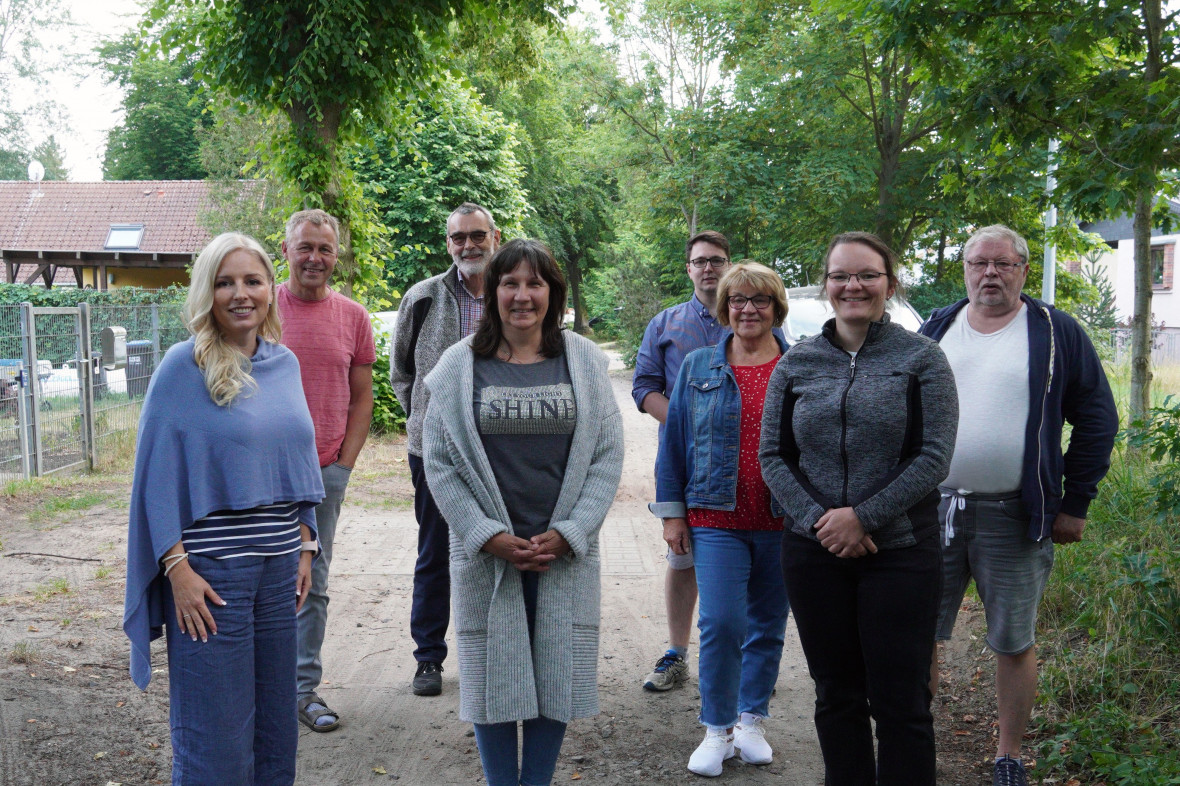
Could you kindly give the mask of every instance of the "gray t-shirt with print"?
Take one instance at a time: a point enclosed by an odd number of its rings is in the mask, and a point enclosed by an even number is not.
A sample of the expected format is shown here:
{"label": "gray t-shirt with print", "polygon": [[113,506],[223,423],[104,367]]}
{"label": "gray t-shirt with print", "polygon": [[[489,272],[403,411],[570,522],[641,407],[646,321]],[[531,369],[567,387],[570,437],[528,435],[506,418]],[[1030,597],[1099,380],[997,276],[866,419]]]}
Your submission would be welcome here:
{"label": "gray t-shirt with print", "polygon": [[512,364],[493,358],[475,357],[473,405],[476,425],[517,536],[527,539],[547,530],[560,492],[577,417],[577,411],[565,355],[531,364]]}

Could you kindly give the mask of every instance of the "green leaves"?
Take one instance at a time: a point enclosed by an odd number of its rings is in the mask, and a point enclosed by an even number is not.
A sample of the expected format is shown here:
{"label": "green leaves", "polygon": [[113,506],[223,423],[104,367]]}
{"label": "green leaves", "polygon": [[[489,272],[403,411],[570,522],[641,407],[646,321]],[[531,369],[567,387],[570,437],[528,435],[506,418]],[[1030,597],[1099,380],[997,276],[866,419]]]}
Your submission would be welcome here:
{"label": "green leaves", "polygon": [[375,219],[389,231],[396,231],[396,242],[383,259],[384,274],[391,285],[403,290],[420,279],[446,269],[451,263],[445,247],[446,219],[454,208],[470,200],[491,210],[506,239],[519,232],[529,204],[520,184],[524,174],[515,154],[518,143],[513,128],[498,111],[483,106],[473,91],[461,88],[457,80],[446,79],[431,101],[417,101],[406,107],[405,116],[392,128],[381,128],[374,124],[366,135],[368,141],[350,151],[350,164],[364,184],[364,191],[375,206]]}

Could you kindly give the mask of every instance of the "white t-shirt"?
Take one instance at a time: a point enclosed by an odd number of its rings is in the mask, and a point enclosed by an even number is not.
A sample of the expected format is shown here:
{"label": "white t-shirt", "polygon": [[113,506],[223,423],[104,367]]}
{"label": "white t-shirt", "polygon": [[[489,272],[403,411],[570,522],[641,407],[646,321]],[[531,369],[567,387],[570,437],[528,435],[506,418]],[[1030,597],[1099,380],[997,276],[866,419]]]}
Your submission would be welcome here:
{"label": "white t-shirt", "polygon": [[1003,328],[987,335],[970,327],[965,306],[939,342],[954,373],[959,400],[959,422],[954,453],[945,486],[977,493],[1002,493],[1021,489],[1026,427],[1029,411],[1029,359],[1027,306],[1022,303],[1019,313]]}

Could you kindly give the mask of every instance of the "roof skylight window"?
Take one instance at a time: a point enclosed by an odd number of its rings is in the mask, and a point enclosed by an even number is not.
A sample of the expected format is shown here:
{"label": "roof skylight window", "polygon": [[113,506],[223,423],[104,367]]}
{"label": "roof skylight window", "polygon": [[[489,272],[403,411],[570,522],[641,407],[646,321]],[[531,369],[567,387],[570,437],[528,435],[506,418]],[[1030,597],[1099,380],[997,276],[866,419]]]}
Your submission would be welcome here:
{"label": "roof skylight window", "polygon": [[111,224],[104,246],[105,250],[139,250],[144,228],[143,224]]}

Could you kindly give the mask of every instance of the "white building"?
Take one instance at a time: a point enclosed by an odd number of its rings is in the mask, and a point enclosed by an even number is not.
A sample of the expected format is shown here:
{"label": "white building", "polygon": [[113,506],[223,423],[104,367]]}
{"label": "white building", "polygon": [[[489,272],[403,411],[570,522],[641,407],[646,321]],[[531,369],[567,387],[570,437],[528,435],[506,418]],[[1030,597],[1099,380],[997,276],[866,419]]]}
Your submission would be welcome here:
{"label": "white building", "polygon": [[[1134,255],[1133,218],[1128,215],[1114,219],[1080,224],[1081,230],[1099,234],[1111,250],[1100,258],[1096,264],[1103,269],[1108,280],[1114,287],[1119,322],[1125,323],[1131,319],[1134,309]],[[1180,281],[1174,281],[1174,268],[1177,244],[1180,240],[1180,202],[1169,200],[1169,207],[1177,222],[1169,235],[1153,228],[1151,239],[1151,254],[1154,280],[1152,306],[1155,323],[1161,323],[1166,330],[1180,330]],[[1071,272],[1077,272],[1083,262],[1072,261],[1065,264]]]}

